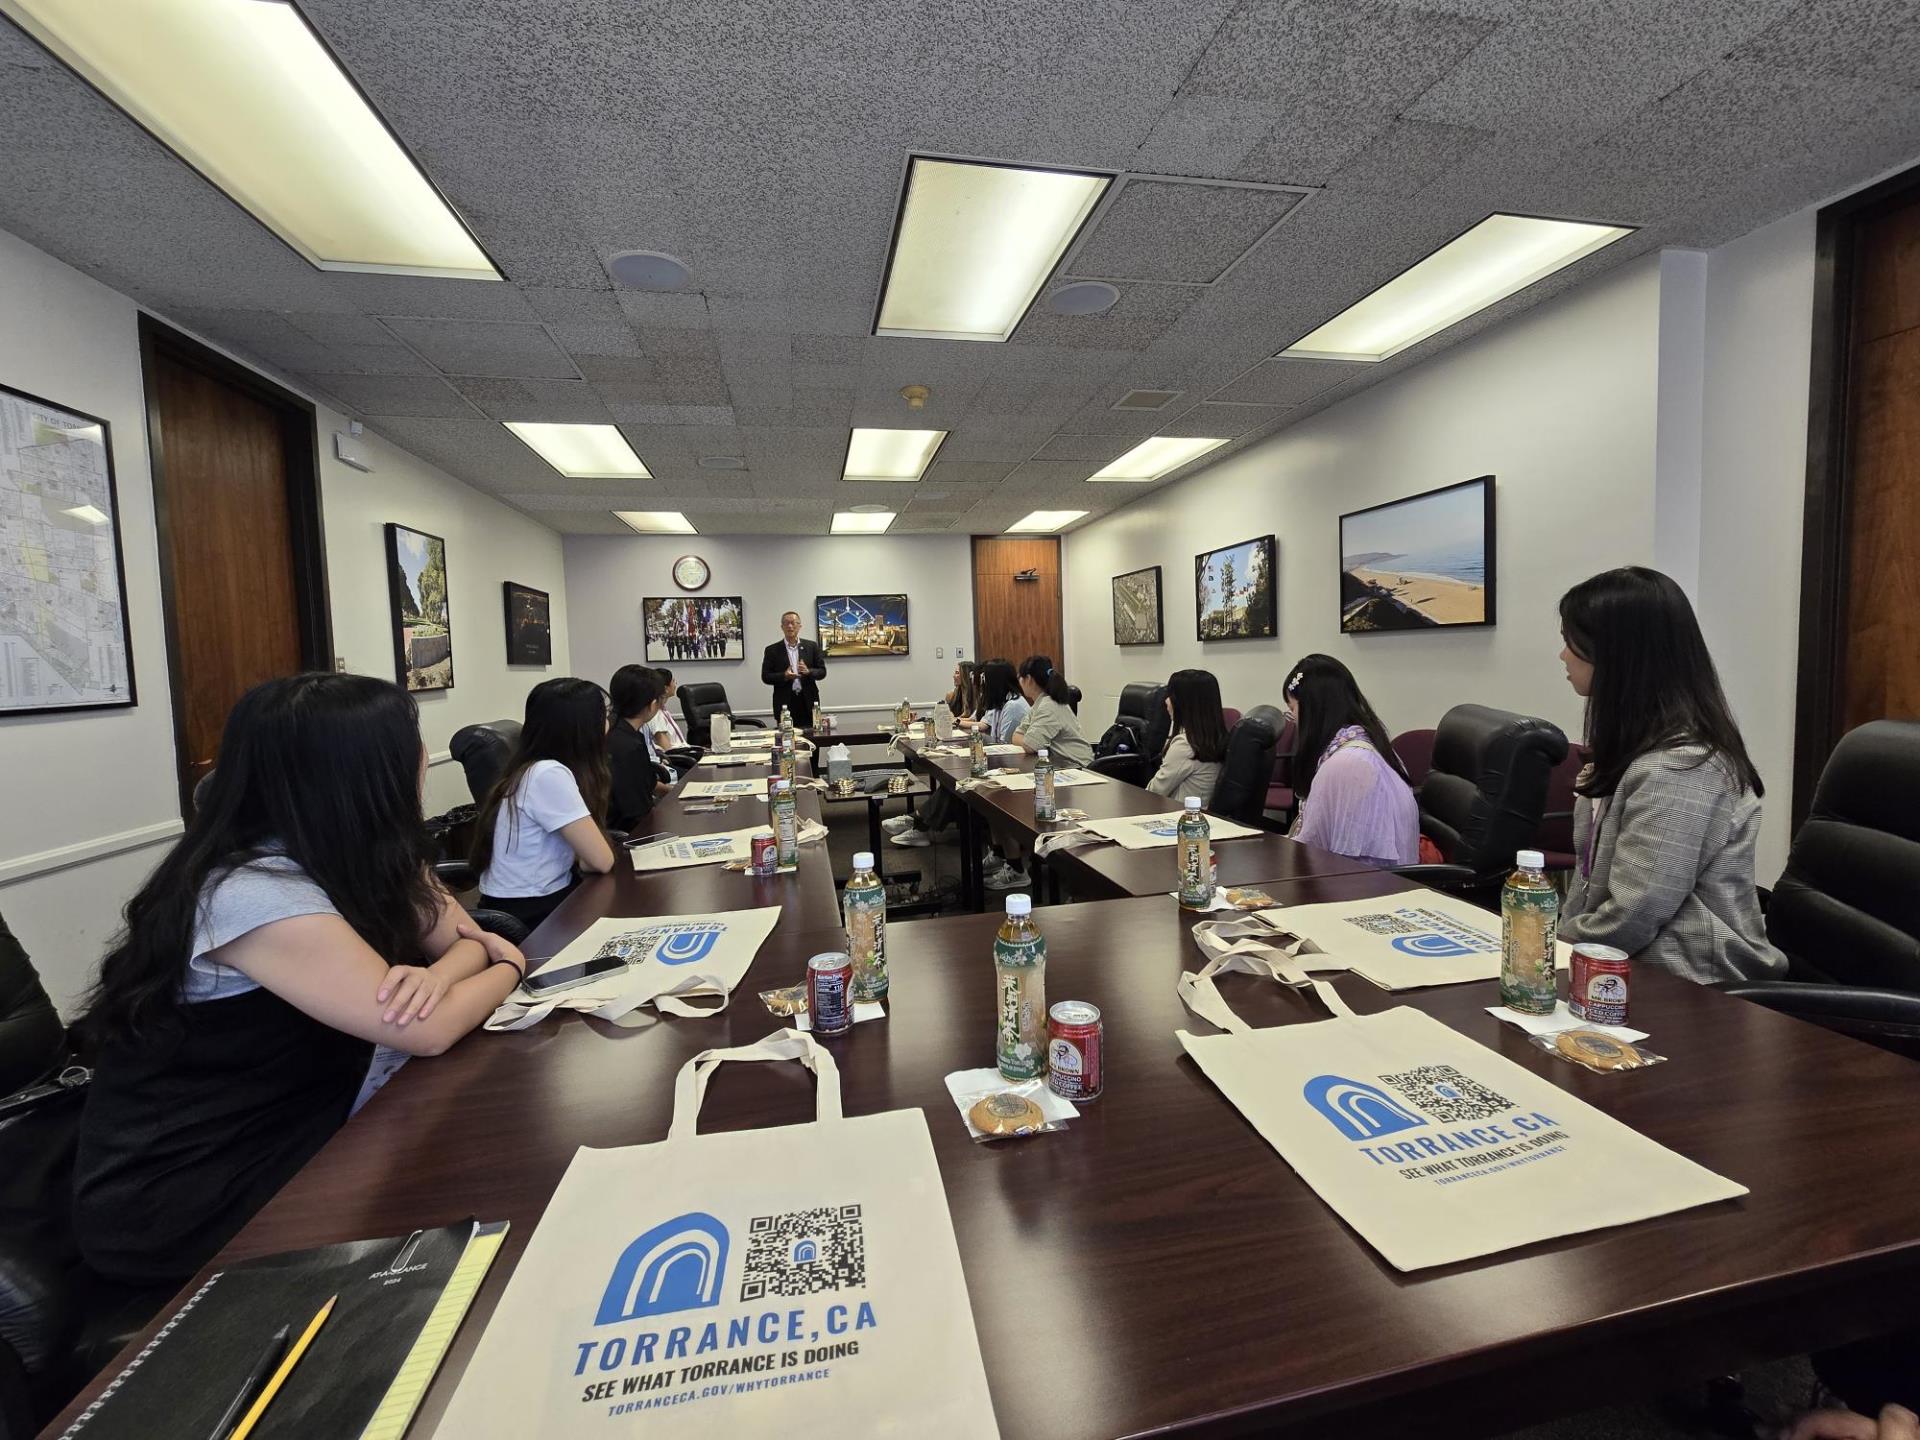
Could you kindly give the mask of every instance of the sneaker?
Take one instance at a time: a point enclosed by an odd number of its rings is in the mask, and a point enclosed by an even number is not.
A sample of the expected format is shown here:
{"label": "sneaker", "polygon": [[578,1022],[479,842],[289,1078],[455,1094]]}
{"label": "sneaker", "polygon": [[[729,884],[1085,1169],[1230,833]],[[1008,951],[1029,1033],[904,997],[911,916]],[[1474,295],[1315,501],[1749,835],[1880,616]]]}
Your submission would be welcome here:
{"label": "sneaker", "polygon": [[912,848],[925,848],[933,845],[933,838],[927,831],[915,828],[891,835],[888,840],[893,845]]}
{"label": "sneaker", "polygon": [[917,818],[910,814],[903,814],[885,819],[881,822],[883,831],[889,834],[898,834],[917,827]]}
{"label": "sneaker", "polygon": [[1028,875],[1010,865],[1003,863],[998,869],[985,875],[982,882],[986,889],[997,891],[1007,891],[1028,888],[1032,883]]}

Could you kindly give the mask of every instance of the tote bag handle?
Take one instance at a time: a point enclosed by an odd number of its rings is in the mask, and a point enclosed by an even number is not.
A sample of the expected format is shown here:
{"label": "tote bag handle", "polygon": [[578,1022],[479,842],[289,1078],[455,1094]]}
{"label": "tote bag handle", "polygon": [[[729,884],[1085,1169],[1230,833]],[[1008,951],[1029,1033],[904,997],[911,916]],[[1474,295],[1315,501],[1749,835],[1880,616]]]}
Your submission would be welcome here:
{"label": "tote bag handle", "polygon": [[1247,973],[1262,976],[1297,988],[1310,989],[1336,1018],[1350,1018],[1354,1012],[1328,982],[1311,979],[1302,969],[1275,953],[1274,958],[1247,952],[1261,947],[1243,946],[1230,953],[1213,957],[1197,972],[1183,972],[1177,982],[1176,991],[1183,1004],[1194,1013],[1228,1033],[1247,1033],[1252,1029],[1229,1007],[1217,988],[1214,978],[1219,973]]}
{"label": "tote bag handle", "polygon": [[830,1052],[820,1046],[808,1032],[780,1028],[756,1043],[739,1047],[711,1049],[694,1056],[677,1072],[673,1112],[668,1141],[694,1138],[709,1076],[721,1063],[732,1061],[800,1060],[817,1078],[817,1122],[830,1122],[842,1119],[841,1087],[837,1066]]}

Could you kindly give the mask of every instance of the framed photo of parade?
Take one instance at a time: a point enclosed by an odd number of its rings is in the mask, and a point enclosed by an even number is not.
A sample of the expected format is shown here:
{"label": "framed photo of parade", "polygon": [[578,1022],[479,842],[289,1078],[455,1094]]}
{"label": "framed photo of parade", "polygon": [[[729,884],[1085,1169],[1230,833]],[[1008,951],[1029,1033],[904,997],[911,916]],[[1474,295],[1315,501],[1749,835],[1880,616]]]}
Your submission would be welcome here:
{"label": "framed photo of parade", "polygon": [[697,597],[652,597],[643,599],[644,659],[649,664],[669,664],[744,659],[744,602],[741,596],[701,596]]}

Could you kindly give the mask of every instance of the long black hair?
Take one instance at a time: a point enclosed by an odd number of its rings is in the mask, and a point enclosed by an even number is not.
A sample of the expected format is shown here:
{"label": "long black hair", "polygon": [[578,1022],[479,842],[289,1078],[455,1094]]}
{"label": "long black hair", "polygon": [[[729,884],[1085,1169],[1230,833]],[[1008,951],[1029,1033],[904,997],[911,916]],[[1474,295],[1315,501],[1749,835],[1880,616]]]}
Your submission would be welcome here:
{"label": "long black hair", "polygon": [[510,760],[488,795],[476,820],[472,865],[483,870],[491,863],[496,819],[503,804],[508,807],[510,825],[519,823],[514,793],[530,766],[545,759],[559,762],[571,772],[590,816],[605,816],[610,797],[611,777],[606,738],[610,704],[606,692],[592,682],[574,677],[558,677],[535,686],[528,695],[521,734]]}
{"label": "long black hair", "polygon": [[317,885],[365,942],[392,965],[416,961],[422,936],[437,919],[441,893],[429,876],[432,847],[423,820],[420,787],[422,748],[415,700],[393,682],[350,674],[306,673],[264,682],[243,695],[227,716],[214,772],[203,784],[185,833],[125,908],[125,927],[104,959],[81,1025],[90,1043],[131,1040],[177,1022],[199,900],[210,878],[271,853],[283,854]]}
{"label": "long black hair", "polygon": [[1293,787],[1299,799],[1308,795],[1324,753],[1339,731],[1350,726],[1361,726],[1373,748],[1402,779],[1412,784],[1384,726],[1364,696],[1351,672],[1340,660],[1316,652],[1303,657],[1289,670],[1283,693],[1298,704],[1298,726],[1292,772]]}
{"label": "long black hair", "polygon": [[993,659],[984,663],[981,673],[979,718],[1003,708],[1019,693],[1015,671],[1012,663],[1004,659]]}
{"label": "long black hair", "polygon": [[1055,666],[1051,657],[1037,654],[1027,657],[1021,664],[1017,672],[1019,676],[1032,679],[1046,695],[1057,703],[1071,707],[1075,704],[1073,693],[1064,676]]}
{"label": "long black hair", "polygon": [[1701,763],[1720,756],[1741,788],[1761,797],[1765,792],[1728,704],[1690,602],[1677,583],[1661,572],[1635,565],[1602,572],[1572,588],[1560,600],[1562,634],[1569,648],[1594,667],[1585,721],[1592,770],[1576,789],[1588,797],[1613,795],[1627,767],[1649,751],[1694,744],[1706,750]]}
{"label": "long black hair", "polygon": [[1217,763],[1225,760],[1228,734],[1217,678],[1210,672],[1202,669],[1184,669],[1171,674],[1166,691],[1172,705],[1172,723],[1175,730],[1185,735],[1196,759],[1203,763]]}

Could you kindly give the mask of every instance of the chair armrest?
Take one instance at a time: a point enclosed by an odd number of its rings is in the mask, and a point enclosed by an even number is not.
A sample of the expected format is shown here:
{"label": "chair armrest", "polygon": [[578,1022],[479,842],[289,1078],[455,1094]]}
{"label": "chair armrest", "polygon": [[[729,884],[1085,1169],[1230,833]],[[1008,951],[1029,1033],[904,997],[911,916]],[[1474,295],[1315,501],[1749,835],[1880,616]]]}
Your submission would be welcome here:
{"label": "chair armrest", "polygon": [[732,724],[734,728],[752,728],[765,729],[769,728],[767,722],[748,717],[732,717]]}
{"label": "chair armrest", "polygon": [[451,891],[463,891],[477,888],[479,881],[478,873],[470,863],[462,861],[441,861],[433,865],[433,874]]}
{"label": "chair armrest", "polygon": [[1714,989],[1910,1058],[1920,1060],[1920,993],[1875,988],[1788,981],[1731,981],[1714,984]]}
{"label": "chair armrest", "polygon": [[1441,889],[1454,888],[1464,888],[1473,885],[1479,878],[1471,868],[1463,865],[1448,863],[1432,863],[1397,867],[1391,872],[1396,875]]}
{"label": "chair armrest", "polygon": [[474,922],[484,931],[498,935],[517,946],[523,946],[531,932],[529,927],[518,918],[502,911],[481,907],[469,912]]}

